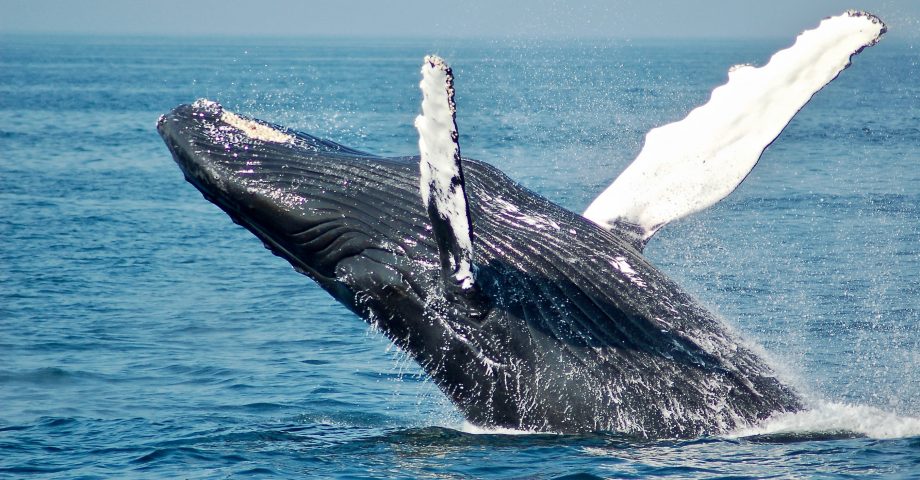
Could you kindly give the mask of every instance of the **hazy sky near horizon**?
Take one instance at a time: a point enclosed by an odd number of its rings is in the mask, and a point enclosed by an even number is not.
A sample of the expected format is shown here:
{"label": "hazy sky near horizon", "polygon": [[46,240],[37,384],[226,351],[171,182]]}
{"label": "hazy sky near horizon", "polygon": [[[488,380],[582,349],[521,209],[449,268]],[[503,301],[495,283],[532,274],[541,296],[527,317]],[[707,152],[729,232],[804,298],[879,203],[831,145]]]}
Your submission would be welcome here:
{"label": "hazy sky near horizon", "polygon": [[0,0],[0,33],[30,33],[130,35],[354,36],[387,38],[402,37],[558,37],[562,38],[607,37],[611,38],[680,37],[767,37],[788,36],[815,25],[822,18],[853,8],[868,10],[882,17],[889,26],[891,36],[914,38],[920,37],[920,0],[774,0],[766,1],[716,0],[683,1],[677,0],[586,0],[582,1],[542,0],[519,1],[501,0],[442,1],[438,0],[347,0],[325,1],[268,0],[246,2],[230,0],[88,0]]}

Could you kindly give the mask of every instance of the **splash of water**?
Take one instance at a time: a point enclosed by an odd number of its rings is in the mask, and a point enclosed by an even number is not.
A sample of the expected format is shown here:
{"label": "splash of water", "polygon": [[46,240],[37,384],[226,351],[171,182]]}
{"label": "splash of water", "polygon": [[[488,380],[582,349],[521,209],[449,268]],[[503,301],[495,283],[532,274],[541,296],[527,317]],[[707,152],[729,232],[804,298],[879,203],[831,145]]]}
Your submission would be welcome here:
{"label": "splash of water", "polygon": [[459,428],[460,431],[470,434],[483,435],[510,435],[553,434],[550,432],[540,432],[532,430],[521,430],[509,428],[497,427],[491,427],[487,428],[474,425],[466,421],[465,420]]}
{"label": "splash of water", "polygon": [[825,401],[808,410],[774,416],[759,426],[742,429],[729,433],[727,437],[733,438],[763,435],[788,434],[833,433],[847,432],[859,436],[864,436],[877,439],[887,439],[920,436],[920,418],[900,415],[869,406]]}

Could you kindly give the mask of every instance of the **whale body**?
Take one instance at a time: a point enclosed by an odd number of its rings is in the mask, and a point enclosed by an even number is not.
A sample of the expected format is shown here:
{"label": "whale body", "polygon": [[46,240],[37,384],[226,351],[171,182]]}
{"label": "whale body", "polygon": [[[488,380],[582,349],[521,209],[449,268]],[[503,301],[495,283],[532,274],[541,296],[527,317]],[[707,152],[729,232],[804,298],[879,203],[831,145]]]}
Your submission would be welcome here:
{"label": "whale body", "polygon": [[873,15],[853,11],[824,20],[816,29],[804,32],[792,47],[777,53],[765,67],[734,67],[727,84],[714,90],[711,100],[680,121],[651,131],[638,158],[591,204],[583,216],[567,210],[514,182],[493,166],[460,155],[452,71],[441,59],[427,56],[422,69],[422,114],[416,119],[421,156],[382,157],[228,111],[216,102],[204,100],[178,107],[158,120],[156,127],[186,178],[208,199],[353,312],[380,330],[418,363],[470,422],[478,426],[552,432],[611,431],[648,438],[693,437],[748,427],[774,415],[804,409],[804,401],[749,344],[646,260],[641,249],[665,224],[713,205],[737,188],[759,159],[761,154],[809,99],[850,64],[850,57],[876,42],[886,26]]}
{"label": "whale body", "polygon": [[[475,234],[475,264],[479,266],[478,281],[489,300],[484,305],[447,302],[440,293],[439,253],[419,191],[418,157],[381,158],[297,132],[284,131],[285,142],[255,139],[226,121],[223,109],[214,103],[180,106],[159,120],[158,129],[187,179],[211,201],[359,316],[371,323],[417,361],[471,423],[482,426],[558,432],[613,431],[651,437],[684,437],[719,432],[759,421],[777,412],[798,410],[803,403],[746,344],[643,257],[629,241],[515,183],[496,168],[476,160],[463,159],[470,218]],[[232,114],[234,118],[277,131],[278,127]]]}

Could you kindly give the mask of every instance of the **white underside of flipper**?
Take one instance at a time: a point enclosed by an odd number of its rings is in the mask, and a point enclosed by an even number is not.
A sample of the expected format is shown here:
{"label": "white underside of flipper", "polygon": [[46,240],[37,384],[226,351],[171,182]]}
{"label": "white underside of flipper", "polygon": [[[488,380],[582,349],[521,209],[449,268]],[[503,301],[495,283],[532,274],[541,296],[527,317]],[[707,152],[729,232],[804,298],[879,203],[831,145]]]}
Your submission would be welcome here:
{"label": "white underside of flipper", "polygon": [[757,68],[748,65],[732,67],[728,75],[728,82],[714,90],[708,103],[693,110],[682,120],[651,130],[639,155],[606,190],[591,203],[583,216],[607,229],[617,228],[635,235],[634,244],[641,249],[652,235],[669,222],[710,207],[734,191],[756,164],[765,148],[779,135],[792,118],[814,95],[849,65],[851,56],[876,43],[885,30],[885,25],[875,16],[863,12],[850,11],[840,15],[823,20],[817,28],[803,32],[792,46],[773,55],[767,65]]}

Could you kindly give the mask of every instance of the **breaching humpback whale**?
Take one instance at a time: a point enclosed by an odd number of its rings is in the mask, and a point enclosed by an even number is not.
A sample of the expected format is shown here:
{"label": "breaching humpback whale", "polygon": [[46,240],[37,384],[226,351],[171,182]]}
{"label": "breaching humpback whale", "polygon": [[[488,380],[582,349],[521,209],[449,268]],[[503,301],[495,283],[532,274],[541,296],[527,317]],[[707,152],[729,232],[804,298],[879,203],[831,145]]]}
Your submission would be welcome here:
{"label": "breaching humpback whale", "polygon": [[805,408],[800,394],[777,378],[776,373],[752,348],[647,260],[641,248],[664,224],[714,204],[736,188],[756,163],[761,154],[811,96],[849,65],[851,56],[877,41],[886,28],[875,16],[853,11],[823,21],[761,67],[733,67],[727,83],[714,91],[710,101],[680,121],[651,131],[639,156],[582,215],[567,210],[521,186],[489,164],[460,156],[452,71],[439,57],[426,57],[422,69],[422,113],[416,120],[421,156],[385,158],[228,111],[207,99],[178,107],[158,120],[157,128],[188,181],[208,199],[360,317],[374,325],[417,362],[471,423],[481,426],[552,432],[614,431],[645,437],[688,437],[719,433],[756,423],[776,414]]}

